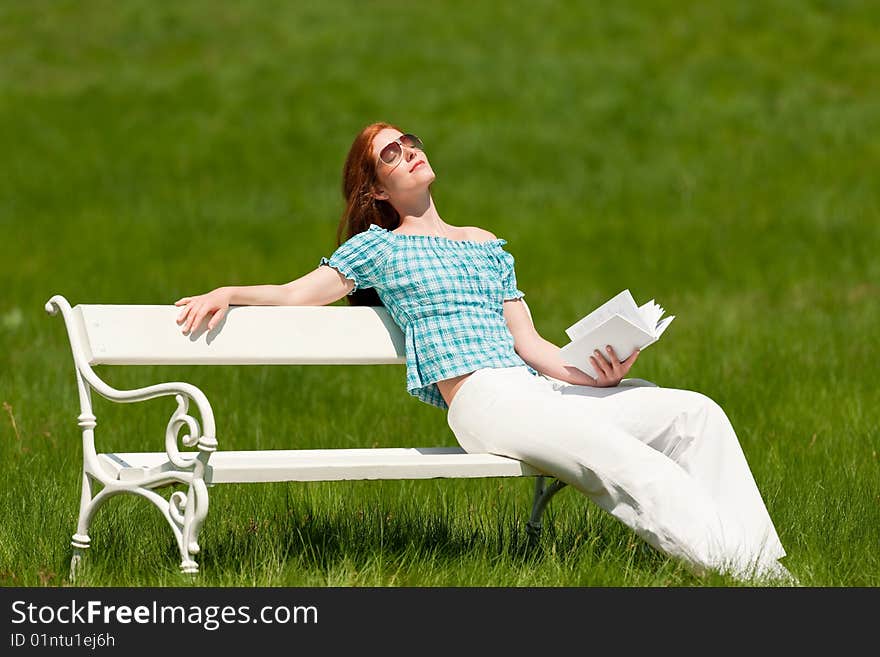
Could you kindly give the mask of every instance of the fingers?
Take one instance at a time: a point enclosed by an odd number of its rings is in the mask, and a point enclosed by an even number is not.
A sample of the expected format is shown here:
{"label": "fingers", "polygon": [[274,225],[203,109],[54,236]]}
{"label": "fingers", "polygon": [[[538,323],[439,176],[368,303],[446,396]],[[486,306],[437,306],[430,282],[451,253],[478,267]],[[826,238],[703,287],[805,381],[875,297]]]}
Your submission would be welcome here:
{"label": "fingers", "polygon": [[639,349],[634,350],[626,360],[621,361],[613,347],[607,344],[605,348],[607,355],[596,349],[593,356],[590,356],[590,360],[597,374],[595,378],[595,385],[599,386],[603,386],[617,385],[628,372],[640,353]]}
{"label": "fingers", "polygon": [[623,365],[627,365],[631,366],[635,361],[640,353],[640,349],[635,349],[629,357],[624,361],[623,360]]}
{"label": "fingers", "polygon": [[599,350],[595,348],[594,354],[590,359],[596,372],[600,374],[600,377],[609,377],[612,373],[609,363],[604,358]]}
{"label": "fingers", "polygon": [[195,305],[195,301],[188,301],[185,307],[181,311],[178,316],[176,320],[177,323],[180,324],[184,321],[192,310]]}
{"label": "fingers", "polygon": [[181,329],[184,334],[188,332],[190,326],[195,313],[195,304],[191,303],[186,308],[184,312],[179,320],[182,324]]}
{"label": "fingers", "polygon": [[619,380],[623,375],[620,360],[616,353],[611,345],[607,345],[605,350],[609,353],[608,358],[610,362],[613,376]]}
{"label": "fingers", "polygon": [[626,360],[622,362],[621,366],[622,372],[622,376],[626,375],[640,354],[640,350],[636,349]]}
{"label": "fingers", "polygon": [[209,323],[207,327],[209,331],[213,329],[222,319],[226,312],[227,308],[222,308],[215,312]]}
{"label": "fingers", "polygon": [[201,321],[201,316],[204,312],[203,305],[197,302],[195,302],[187,306],[185,317],[182,327],[182,332],[185,334],[194,328],[198,326]]}
{"label": "fingers", "polygon": [[200,305],[197,310],[192,316],[191,320],[188,326],[188,330],[196,330],[201,324],[208,312],[208,308],[204,305]]}
{"label": "fingers", "polygon": [[178,306],[185,303],[185,307],[182,309],[177,318],[176,321],[179,324],[184,321],[191,310],[195,302],[196,297],[190,297],[186,296],[188,297],[183,297],[176,301],[174,305]]}
{"label": "fingers", "polygon": [[198,328],[205,319],[209,319],[207,329],[211,330],[222,320],[228,309],[228,305],[223,305],[214,302],[209,299],[205,300],[206,295],[194,297],[184,297],[177,301],[175,305],[185,304],[175,321],[180,325],[183,335]]}

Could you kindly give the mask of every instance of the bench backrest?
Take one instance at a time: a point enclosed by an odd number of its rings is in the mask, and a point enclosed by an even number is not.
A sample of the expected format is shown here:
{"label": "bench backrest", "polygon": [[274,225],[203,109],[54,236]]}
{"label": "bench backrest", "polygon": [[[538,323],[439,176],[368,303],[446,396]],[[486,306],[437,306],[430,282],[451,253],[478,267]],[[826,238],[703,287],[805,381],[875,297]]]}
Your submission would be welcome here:
{"label": "bench backrest", "polygon": [[70,336],[89,364],[212,364],[216,365],[261,364],[405,364],[405,338],[385,307],[378,306],[232,306],[222,321],[208,333],[204,320],[198,329],[185,336],[175,321],[182,308],[171,305],[91,305],[79,304],[71,310],[76,333]]}

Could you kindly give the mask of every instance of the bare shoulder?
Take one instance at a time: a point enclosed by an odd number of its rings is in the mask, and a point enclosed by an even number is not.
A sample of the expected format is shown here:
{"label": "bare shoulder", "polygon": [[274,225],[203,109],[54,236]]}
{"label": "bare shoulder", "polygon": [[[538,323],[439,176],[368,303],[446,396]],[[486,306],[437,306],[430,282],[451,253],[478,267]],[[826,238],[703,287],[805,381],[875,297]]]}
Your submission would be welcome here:
{"label": "bare shoulder", "polygon": [[489,241],[497,238],[492,232],[479,227],[471,226],[467,228],[470,236],[469,239],[477,241]]}

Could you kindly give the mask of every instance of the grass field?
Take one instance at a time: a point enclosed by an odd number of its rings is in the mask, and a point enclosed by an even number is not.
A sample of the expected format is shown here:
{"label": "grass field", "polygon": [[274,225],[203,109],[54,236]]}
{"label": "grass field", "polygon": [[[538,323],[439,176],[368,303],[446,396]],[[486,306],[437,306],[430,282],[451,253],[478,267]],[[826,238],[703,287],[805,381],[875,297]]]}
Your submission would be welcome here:
{"label": "grass field", "polygon": [[[789,556],[785,562],[806,586],[880,586],[880,491],[877,376],[880,279],[879,89],[876,4],[864,2],[751,2],[724,9],[698,2],[584,3],[373,3],[37,2],[0,4],[0,360],[0,517],[0,586],[64,586],[78,507],[81,450],[73,364],[62,321],[43,312],[44,301],[58,292],[74,303],[166,303],[225,284],[283,283],[305,274],[334,250],[342,163],[355,133],[372,120],[389,120],[423,138],[437,176],[433,191],[438,210],[451,225],[479,225],[506,239],[537,326],[544,337],[562,346],[565,326],[626,287],[641,302],[654,297],[678,320],[629,373],[665,386],[701,391],[719,402],[731,419]],[[202,540],[200,583],[207,585],[546,586],[695,586],[735,584],[720,576],[699,580],[637,540],[631,532],[569,489],[553,499],[540,548],[528,551],[523,527],[532,494],[528,480],[453,480],[215,487]],[[455,445],[443,413],[406,395],[404,366],[312,367],[142,367],[99,370],[116,388],[185,379],[201,387],[215,406],[221,449]],[[115,498],[95,518],[84,585],[179,585],[178,556],[166,522],[144,500]],[[96,396],[98,451],[160,450],[172,400],[120,406]]]}

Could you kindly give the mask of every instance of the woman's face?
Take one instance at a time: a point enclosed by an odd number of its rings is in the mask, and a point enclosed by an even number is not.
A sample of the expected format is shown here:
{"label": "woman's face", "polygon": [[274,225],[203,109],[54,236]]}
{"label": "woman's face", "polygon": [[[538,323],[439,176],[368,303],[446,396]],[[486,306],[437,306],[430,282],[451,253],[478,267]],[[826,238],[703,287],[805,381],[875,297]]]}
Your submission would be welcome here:
{"label": "woman's face", "polygon": [[401,144],[402,153],[395,163],[389,165],[379,159],[379,153],[390,143],[400,138],[403,133],[394,129],[387,128],[382,130],[374,137],[372,145],[372,156],[375,164],[379,187],[376,191],[376,197],[393,202],[395,198],[399,198],[411,195],[415,192],[424,192],[435,179],[435,175],[424,152]]}

